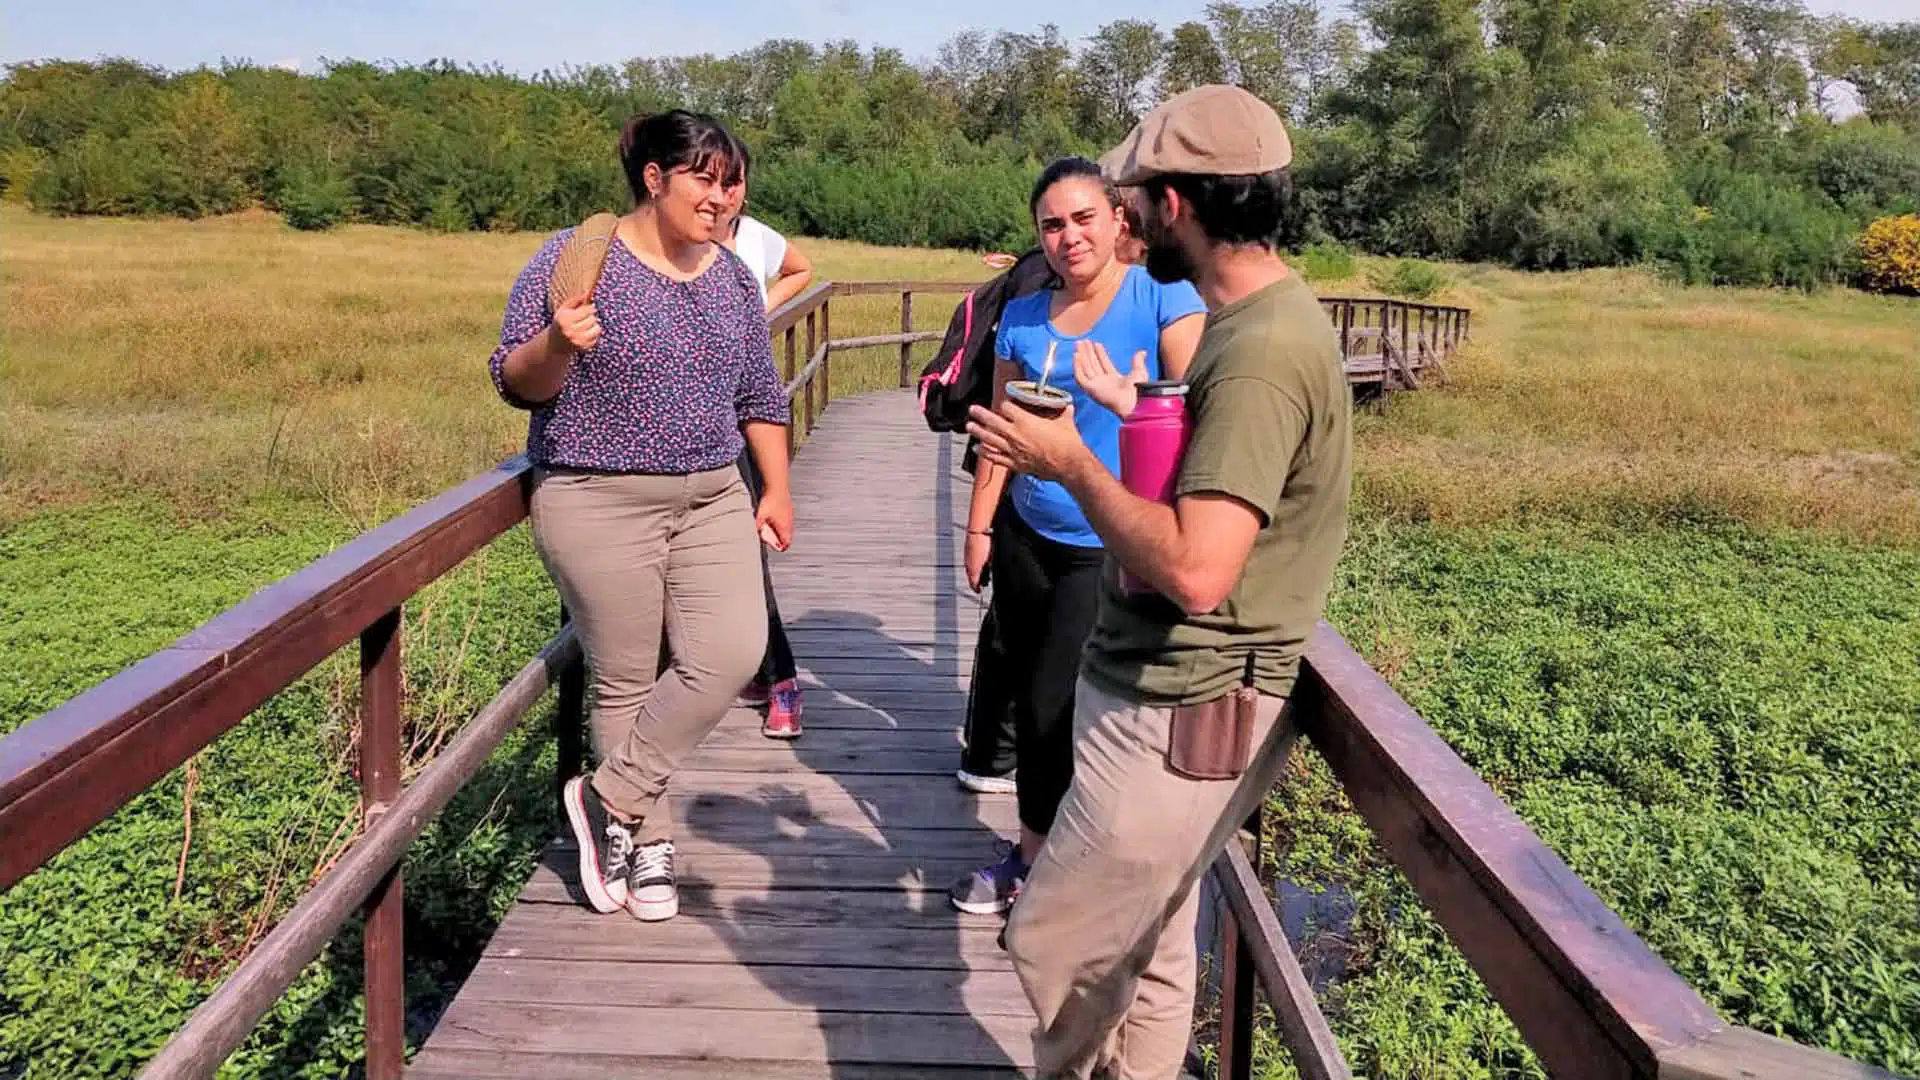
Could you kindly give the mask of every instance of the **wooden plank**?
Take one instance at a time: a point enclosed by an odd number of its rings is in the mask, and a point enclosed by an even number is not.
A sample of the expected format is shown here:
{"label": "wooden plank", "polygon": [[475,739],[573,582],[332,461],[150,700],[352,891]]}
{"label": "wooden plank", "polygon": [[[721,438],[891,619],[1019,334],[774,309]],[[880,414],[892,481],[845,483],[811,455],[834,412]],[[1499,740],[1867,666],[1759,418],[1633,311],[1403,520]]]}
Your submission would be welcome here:
{"label": "wooden plank", "polygon": [[772,779],[743,774],[705,774],[723,781],[696,785],[677,775],[668,793],[682,832],[697,836],[710,829],[758,826],[765,831],[815,829],[823,833],[848,830],[881,840],[895,828],[1005,831],[1017,826],[1017,812],[1007,797],[979,797],[941,779],[905,778],[905,782],[923,790],[906,794],[880,785],[901,783],[903,778],[885,777],[863,778],[844,789],[801,789],[782,778]]}
{"label": "wooden plank", "polygon": [[[957,732],[961,727],[965,703],[965,693],[943,695],[870,693],[851,696],[822,691],[806,694],[804,723],[808,733],[795,742],[816,745],[819,740],[810,738],[814,734],[834,730],[874,732],[907,729]],[[739,708],[723,718],[722,725],[758,729],[761,719],[757,712]]]}
{"label": "wooden plank", "polygon": [[[698,752],[752,750],[769,754],[792,755],[801,747],[811,748],[823,745],[836,751],[850,747],[864,748],[870,745],[890,753],[945,750],[951,753],[957,769],[960,744],[958,718],[951,729],[919,728],[901,728],[887,731],[882,740],[855,739],[839,733],[817,739],[805,737],[793,741],[769,739],[758,731],[759,712],[743,709],[729,714],[729,720],[738,717],[741,722],[737,724],[724,723],[704,739]],[[809,721],[813,709],[809,706]]]}
{"label": "wooden plank", "polygon": [[491,938],[486,955],[547,960],[595,959],[604,961],[737,964],[744,955],[758,965],[852,966],[873,964],[873,957],[884,957],[887,966],[903,969],[982,971],[1011,971],[1011,959],[997,941],[1002,923],[997,919],[970,919],[944,927],[781,925],[685,916],[657,924],[639,924],[623,915],[605,916],[579,905],[529,904],[516,905]]}
{"label": "wooden plank", "polygon": [[[364,819],[370,822],[386,812],[401,791],[404,685],[402,658],[403,610],[394,608],[360,635],[361,711],[358,765]],[[365,1050],[365,1067],[369,1080],[400,1080],[406,1063],[403,877],[397,866],[374,889],[363,909],[365,919],[362,932]]]}
{"label": "wooden plank", "polygon": [[942,671],[929,664],[913,661],[908,664],[893,663],[896,670],[875,673],[853,672],[838,672],[824,678],[803,671],[801,682],[803,689],[823,689],[851,695],[868,694],[880,691],[917,693],[939,696],[964,695],[969,681],[965,676],[952,670]]}
{"label": "wooden plank", "polygon": [[[608,960],[589,956],[549,959],[488,955],[474,968],[461,992],[463,999],[475,1002],[672,1008],[693,1006],[719,1010],[779,1010],[798,1004],[828,1011],[935,1016],[1004,1016],[1032,1020],[1033,1012],[1012,970],[988,972],[901,969],[895,966],[842,966],[758,965],[745,953],[733,963],[674,963],[652,958],[637,962]],[[870,964],[884,963],[889,958],[870,950],[861,950]]]}
{"label": "wooden plank", "polygon": [[873,657],[805,656],[795,654],[800,676],[831,686],[843,678],[909,677],[916,683],[941,680],[965,686],[971,677],[971,654],[962,655],[950,652],[936,658],[931,652],[924,655],[908,655],[895,651],[892,655]]}
{"label": "wooden plank", "polygon": [[[764,820],[729,823],[704,822],[698,834],[682,830],[675,847],[696,858],[706,853],[726,854],[822,856],[844,855],[867,856],[886,854],[922,859],[950,859],[987,861],[995,838],[1011,838],[1015,830],[974,830],[890,828],[884,835],[869,835],[846,831],[818,830],[768,831]],[[572,850],[571,838],[555,838],[554,850]],[[983,800],[1006,801],[1011,795],[981,796]]]}
{"label": "wooden plank", "polygon": [[800,754],[791,753],[773,754],[758,750],[700,749],[687,759],[685,767],[696,770],[773,775],[822,772],[838,775],[886,775],[936,777],[952,777],[959,766],[957,747],[948,747],[938,751],[838,749],[812,749]]}
{"label": "wooden plank", "polygon": [[[721,1058],[704,1060],[651,1058],[625,1054],[544,1053],[539,1055],[503,1054],[494,1051],[428,1048],[409,1069],[408,1076],[417,1080],[904,1080],[897,1064],[743,1061]],[[911,1080],[1013,1080],[1029,1075],[1012,1067],[927,1066],[923,1064],[913,1067]]]}
{"label": "wooden plank", "polygon": [[1352,1073],[1280,925],[1277,914],[1248,857],[1238,842],[1230,842],[1212,870],[1233,915],[1227,922],[1245,937],[1256,970],[1282,1029],[1283,1041],[1304,1080],[1351,1080]]}
{"label": "wooden plank", "polygon": [[1322,623],[1311,645],[1296,696],[1298,720],[1394,860],[1555,1077],[1622,1078],[1654,1075],[1659,1051],[1694,1043],[1727,1027],[1696,992],[1667,967],[1514,813],[1332,628]]}
{"label": "wooden plank", "polygon": [[363,535],[246,599],[154,654],[0,739],[0,837],[0,890],[5,890],[355,637],[368,626],[524,518],[529,467],[517,457]]}
{"label": "wooden plank", "polygon": [[[813,889],[891,893],[903,891],[938,892],[992,860],[992,834],[982,834],[974,852],[962,857],[929,858],[917,852],[911,854],[876,852],[869,855],[780,854],[772,855],[714,850],[677,852],[676,869],[683,889],[708,888],[753,892],[781,889]],[[567,852],[563,857],[547,858],[535,872],[522,895],[534,902],[557,902],[560,896],[578,897],[578,862]]]}
{"label": "wooden plank", "polygon": [[1658,1080],[1898,1080],[1892,1072],[1745,1028],[1734,1028],[1713,1034],[1696,1043],[1663,1051],[1659,1056]]}
{"label": "wooden plank", "polygon": [[[744,1010],[602,1006],[561,1006],[457,1001],[442,1020],[435,1037],[443,1047],[509,1054],[608,1053],[631,1055],[641,1038],[652,1055],[665,1058],[889,1064],[910,1077],[918,1066],[965,1065],[1030,1066],[1033,1020],[1013,1017],[971,1017],[813,1012],[804,1009]],[[758,1075],[756,1066],[748,1066],[740,1075]]]}
{"label": "wooden plank", "polygon": [[724,803],[746,801],[763,812],[775,812],[788,819],[826,821],[855,816],[882,824],[922,827],[972,827],[980,811],[1004,807],[1001,800],[982,800],[955,785],[916,777],[799,775],[772,779],[747,774],[682,770],[674,775],[670,790],[681,793],[687,816],[680,820],[697,825],[703,813]]}
{"label": "wooden plank", "polygon": [[[922,889],[897,888],[887,891],[812,889],[722,889],[689,882],[681,887],[680,917],[739,927],[822,927],[915,929],[924,932],[951,932],[958,926],[978,926],[989,917],[966,916],[951,909],[945,886]],[[584,908],[576,890],[571,890],[550,870],[541,868],[520,895],[519,903]]]}

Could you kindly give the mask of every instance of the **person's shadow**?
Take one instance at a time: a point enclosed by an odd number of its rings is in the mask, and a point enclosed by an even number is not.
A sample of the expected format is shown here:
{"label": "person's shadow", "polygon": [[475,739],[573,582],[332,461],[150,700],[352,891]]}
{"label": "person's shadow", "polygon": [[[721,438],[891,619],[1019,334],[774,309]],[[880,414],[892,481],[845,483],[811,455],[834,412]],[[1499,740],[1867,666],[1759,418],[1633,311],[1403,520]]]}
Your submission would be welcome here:
{"label": "person's shadow", "polygon": [[[1030,1053],[1033,1017],[998,939],[1003,920],[955,912],[945,893],[955,880],[995,859],[994,839],[1014,832],[1015,812],[1011,797],[979,797],[962,790],[954,777],[967,698],[963,675],[971,669],[971,632],[984,612],[959,569],[966,475],[955,468],[953,438],[943,435],[934,489],[935,542],[925,563],[891,571],[912,577],[912,590],[877,590],[874,596],[847,595],[829,609],[798,586],[781,597],[807,698],[806,731],[791,747],[800,773],[764,774],[753,790],[702,793],[685,804],[681,829],[706,850],[725,848],[765,859],[769,869],[764,894],[750,897],[703,876],[697,855],[687,859],[681,882],[683,906],[709,924],[760,983],[783,1001],[812,1012],[834,1077],[938,1076],[943,1066],[977,1069],[968,1076],[1015,1076]],[[927,597],[931,590],[932,626],[925,625],[926,604],[900,601]],[[923,532],[900,549],[927,551]]]}

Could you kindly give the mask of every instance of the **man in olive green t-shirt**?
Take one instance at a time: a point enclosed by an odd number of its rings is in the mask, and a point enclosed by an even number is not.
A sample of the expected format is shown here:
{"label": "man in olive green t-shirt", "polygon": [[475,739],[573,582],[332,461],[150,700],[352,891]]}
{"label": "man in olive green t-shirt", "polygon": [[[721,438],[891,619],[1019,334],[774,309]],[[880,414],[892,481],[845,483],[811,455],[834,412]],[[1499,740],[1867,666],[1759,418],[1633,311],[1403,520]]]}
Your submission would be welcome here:
{"label": "man in olive green t-shirt", "polygon": [[[1196,972],[1197,879],[1278,778],[1293,736],[1282,712],[1307,641],[1320,617],[1345,535],[1350,484],[1351,401],[1333,329],[1312,293],[1276,254],[1292,150],[1282,122],[1270,107],[1238,88],[1208,85],[1178,95],[1150,113],[1101,165],[1133,202],[1148,249],[1146,268],[1160,281],[1191,279],[1211,310],[1187,377],[1191,433],[1170,507],[1135,496],[1083,446],[1068,415],[1048,421],[1009,404],[997,412],[975,409],[971,426],[983,457],[1069,488],[1110,552],[1099,617],[1086,649],[1076,700],[1073,784],[1010,915],[1005,941],[1040,1023],[1035,1039],[1036,1072],[1041,1079],[1174,1080],[1190,1039]],[[1121,566],[1151,589],[1130,594],[1119,581]],[[1131,388],[1107,405],[1124,415],[1133,406]],[[1242,750],[1216,736],[1236,730],[1248,736]],[[1095,369],[1111,368],[1110,358],[1092,356]]]}

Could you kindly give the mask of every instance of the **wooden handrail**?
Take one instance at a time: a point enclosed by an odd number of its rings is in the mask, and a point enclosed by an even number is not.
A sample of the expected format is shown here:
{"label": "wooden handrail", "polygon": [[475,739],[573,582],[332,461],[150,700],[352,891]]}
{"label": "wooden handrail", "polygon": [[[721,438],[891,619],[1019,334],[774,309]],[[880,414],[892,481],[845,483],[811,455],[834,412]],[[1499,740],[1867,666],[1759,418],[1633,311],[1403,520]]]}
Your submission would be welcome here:
{"label": "wooden handrail", "polygon": [[138,1075],[140,1080],[177,1080],[210,1075],[232,1053],[329,942],[355,907],[367,899],[400,862],[410,846],[460,789],[478,773],[493,752],[562,673],[580,660],[580,648],[572,628],[561,631],[478,713],[257,946]]}
{"label": "wooden handrail", "polygon": [[530,467],[518,456],[363,535],[201,625],[165,648],[0,739],[0,891],[4,891],[360,634],[368,626],[524,518]]}
{"label": "wooden handrail", "polygon": [[908,293],[951,294],[963,293],[978,287],[983,281],[923,280],[884,280],[876,281],[838,282],[832,284],[836,295],[849,296],[861,296]]}
{"label": "wooden handrail", "polygon": [[[1314,744],[1393,860],[1555,1078],[1622,1078],[1709,1080],[1806,1080],[1811,1077],[1894,1080],[1890,1072],[1730,1025],[1621,921],[1333,628],[1322,622],[1304,659],[1291,707],[1301,733]],[[1259,922],[1243,894],[1253,891],[1229,850],[1215,867],[1242,939],[1262,975],[1285,968],[1276,954],[1288,944]],[[1324,1059],[1322,1041],[1289,1039],[1303,1070]],[[1296,998],[1290,986],[1275,1010]],[[1225,950],[1231,966],[1237,950]]]}

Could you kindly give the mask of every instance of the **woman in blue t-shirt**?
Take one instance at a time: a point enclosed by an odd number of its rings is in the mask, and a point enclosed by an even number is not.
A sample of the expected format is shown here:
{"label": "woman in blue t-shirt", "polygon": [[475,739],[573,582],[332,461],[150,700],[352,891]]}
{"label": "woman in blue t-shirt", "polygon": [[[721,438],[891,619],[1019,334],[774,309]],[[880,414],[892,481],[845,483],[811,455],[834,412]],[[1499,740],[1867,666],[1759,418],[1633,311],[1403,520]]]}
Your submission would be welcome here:
{"label": "woman in blue t-shirt", "polygon": [[[975,472],[965,548],[967,579],[976,592],[991,561],[994,617],[1000,636],[1015,719],[1020,838],[997,862],[955,883],[950,896],[958,910],[982,915],[1008,910],[1071,782],[1073,697],[1082,647],[1095,619],[1104,549],[1083,512],[1063,487],[981,461]],[[996,407],[1003,401],[1007,381],[1040,378],[1072,395],[1079,435],[1117,475],[1120,417],[1097,400],[1121,401],[1132,379],[1116,369],[1132,359],[1151,378],[1182,378],[1200,337],[1206,308],[1191,283],[1162,284],[1115,255],[1127,232],[1117,195],[1090,160],[1067,157],[1048,166],[1033,188],[1030,207],[1047,261],[1057,277],[1054,286],[1007,302],[996,330]],[[1097,344],[1114,363],[1083,363],[1076,378],[1075,351],[1082,342]]]}

